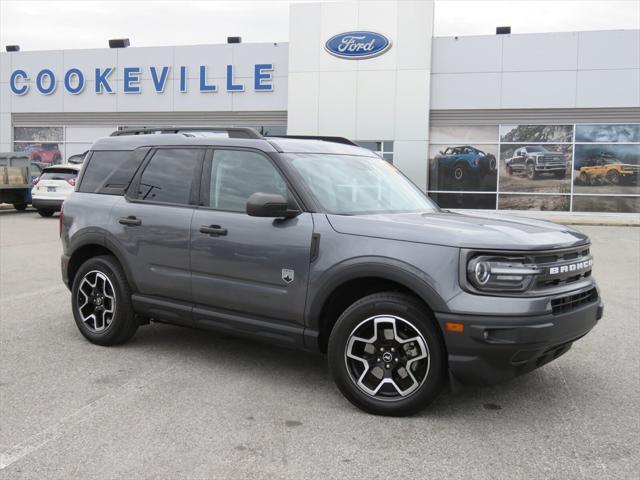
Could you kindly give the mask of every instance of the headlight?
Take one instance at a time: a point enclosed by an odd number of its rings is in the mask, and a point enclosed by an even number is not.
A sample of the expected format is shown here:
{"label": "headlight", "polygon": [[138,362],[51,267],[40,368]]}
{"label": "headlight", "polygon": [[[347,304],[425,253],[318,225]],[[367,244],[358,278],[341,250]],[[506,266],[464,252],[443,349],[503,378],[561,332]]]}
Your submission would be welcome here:
{"label": "headlight", "polygon": [[482,255],[470,259],[467,265],[467,277],[469,281],[476,289],[489,292],[494,291],[525,291],[530,287],[536,275],[540,274],[541,270],[526,264],[526,259],[519,257],[506,257]]}

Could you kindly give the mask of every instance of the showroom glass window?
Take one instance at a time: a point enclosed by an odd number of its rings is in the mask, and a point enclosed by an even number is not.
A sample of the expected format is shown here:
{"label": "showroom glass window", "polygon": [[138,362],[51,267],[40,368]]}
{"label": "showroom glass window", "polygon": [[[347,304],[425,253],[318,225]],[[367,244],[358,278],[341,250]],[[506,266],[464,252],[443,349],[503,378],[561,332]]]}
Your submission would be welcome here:
{"label": "showroom glass window", "polygon": [[[484,209],[640,213],[640,191],[638,185],[640,157],[640,124],[502,124],[464,126],[452,125],[432,126],[429,156],[428,194],[442,207]],[[495,157],[495,170],[491,165]]]}
{"label": "showroom glass window", "polygon": [[390,140],[385,140],[383,141],[357,141],[356,143],[360,146],[364,148],[368,149],[376,153],[393,165],[394,147],[394,142]]}
{"label": "showroom glass window", "polygon": [[13,130],[13,147],[15,151],[28,152],[32,160],[46,164],[54,164],[67,163],[70,157],[76,156],[85,153],[96,140],[110,135],[116,128],[112,126],[16,126]]}

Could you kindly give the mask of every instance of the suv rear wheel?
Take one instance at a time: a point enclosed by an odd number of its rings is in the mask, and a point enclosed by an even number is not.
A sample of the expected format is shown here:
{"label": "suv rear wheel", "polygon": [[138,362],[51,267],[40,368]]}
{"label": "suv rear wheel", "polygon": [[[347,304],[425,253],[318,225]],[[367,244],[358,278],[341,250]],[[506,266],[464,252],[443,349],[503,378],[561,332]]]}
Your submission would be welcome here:
{"label": "suv rear wheel", "polygon": [[409,295],[387,292],[367,296],[351,305],[339,318],[330,336],[328,350],[328,359],[334,380],[341,391],[353,404],[369,413],[392,416],[403,416],[415,413],[427,406],[441,391],[445,377],[446,357],[442,338],[430,311],[421,303]]}
{"label": "suv rear wheel", "polygon": [[135,317],[131,303],[131,294],[127,279],[120,265],[114,257],[106,255],[91,258],[83,263],[74,277],[72,288],[72,309],[75,321],[80,331],[90,342],[105,346],[122,343],[130,339],[138,329],[138,323]]}

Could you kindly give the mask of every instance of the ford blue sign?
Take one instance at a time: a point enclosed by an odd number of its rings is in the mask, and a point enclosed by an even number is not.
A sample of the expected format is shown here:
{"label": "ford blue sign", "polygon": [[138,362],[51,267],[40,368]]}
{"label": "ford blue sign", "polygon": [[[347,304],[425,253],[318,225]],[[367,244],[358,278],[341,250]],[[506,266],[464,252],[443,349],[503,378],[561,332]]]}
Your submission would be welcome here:
{"label": "ford blue sign", "polygon": [[325,48],[330,54],[340,58],[351,59],[364,59],[374,57],[382,54],[390,48],[391,44],[390,39],[383,35],[378,33],[367,31],[352,31],[333,36],[325,43]]}

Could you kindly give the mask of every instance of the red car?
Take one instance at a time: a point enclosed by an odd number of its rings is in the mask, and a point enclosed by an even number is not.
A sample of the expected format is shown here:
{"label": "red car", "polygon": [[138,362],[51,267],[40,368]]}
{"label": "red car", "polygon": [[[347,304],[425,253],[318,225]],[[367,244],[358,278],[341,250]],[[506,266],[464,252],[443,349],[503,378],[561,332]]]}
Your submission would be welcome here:
{"label": "red car", "polygon": [[32,143],[24,150],[30,154],[31,161],[54,165],[61,163],[61,153],[57,143]]}

